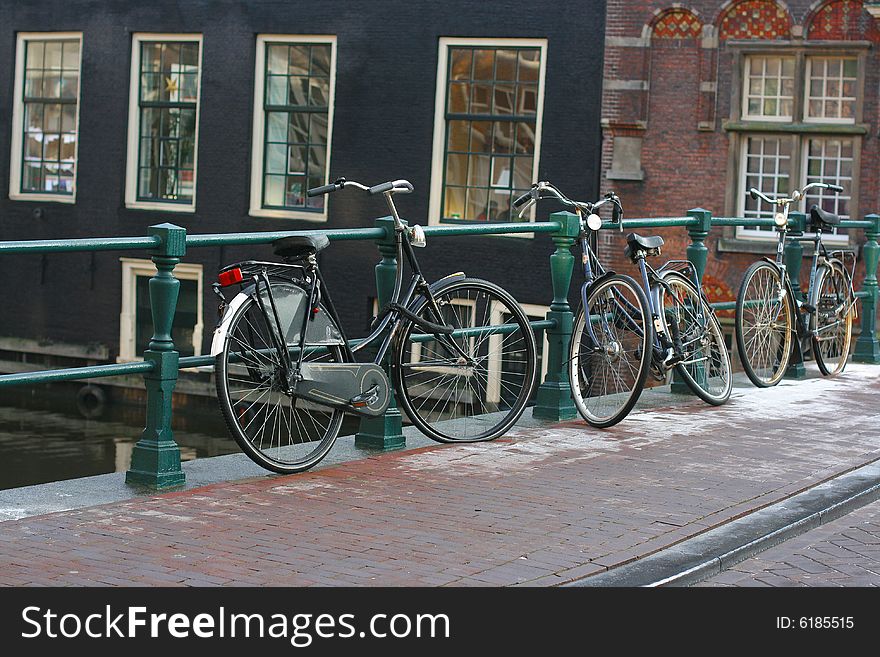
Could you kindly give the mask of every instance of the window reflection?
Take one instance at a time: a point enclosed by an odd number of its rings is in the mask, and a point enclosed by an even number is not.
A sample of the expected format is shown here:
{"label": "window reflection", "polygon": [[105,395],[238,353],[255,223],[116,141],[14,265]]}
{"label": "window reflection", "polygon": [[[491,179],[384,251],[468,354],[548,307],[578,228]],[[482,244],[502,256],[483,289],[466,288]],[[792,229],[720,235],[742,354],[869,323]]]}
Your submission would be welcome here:
{"label": "window reflection", "polygon": [[446,119],[446,161],[444,173],[442,218],[483,221],[507,221],[517,218],[511,211],[511,201],[528,189],[532,183],[540,68],[540,48],[494,48],[450,47],[447,86]]}

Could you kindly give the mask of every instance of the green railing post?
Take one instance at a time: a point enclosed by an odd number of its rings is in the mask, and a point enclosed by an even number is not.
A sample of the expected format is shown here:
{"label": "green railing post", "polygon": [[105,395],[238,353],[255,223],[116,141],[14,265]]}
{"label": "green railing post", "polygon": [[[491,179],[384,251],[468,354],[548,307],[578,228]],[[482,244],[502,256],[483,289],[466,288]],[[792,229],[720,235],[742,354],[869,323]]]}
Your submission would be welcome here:
{"label": "green railing post", "polygon": [[537,392],[536,403],[533,409],[533,417],[555,421],[577,417],[577,410],[571,397],[567,367],[567,362],[573,327],[573,314],[567,299],[573,272],[574,258],[570,250],[580,233],[580,223],[577,215],[569,212],[558,212],[551,215],[550,220],[559,222],[561,229],[551,235],[557,250],[550,256],[552,282],[554,297],[546,317],[556,323],[555,328],[547,330],[548,352],[545,356],[548,362],[547,375]]}
{"label": "green railing post", "polygon": [[[790,239],[785,244],[784,259],[788,276],[796,299],[803,300],[803,294],[800,283],[800,277],[803,261],[803,247],[801,242]],[[793,335],[794,342],[792,358],[784,377],[790,379],[802,379],[806,377],[806,370],[799,340]],[[790,212],[788,218],[788,229],[789,237],[796,238],[802,237],[806,229],[806,214],[798,212]]]}
{"label": "green railing post", "polygon": [[699,224],[687,227],[688,233],[691,243],[686,250],[687,258],[695,267],[701,286],[707,263],[708,255],[708,249],[704,243],[708,235],[711,228],[711,212],[700,208],[696,208],[688,211],[687,216],[698,220]]}
{"label": "green railing post", "polygon": [[863,291],[867,293],[867,297],[862,298],[862,310],[861,333],[856,343],[853,355],[853,361],[863,363],[880,364],[880,343],[877,336],[877,312],[880,299],[880,292],[878,288],[877,270],[880,259],[880,246],[878,242],[880,238],[880,215],[870,214],[864,218],[872,222],[874,226],[866,229],[867,241],[863,248],[863,254],[865,265],[865,278],[863,284]]}
{"label": "green railing post", "polygon": [[[704,243],[711,229],[711,212],[700,208],[688,210],[687,216],[696,219],[698,223],[687,228],[688,234],[691,242],[686,251],[687,260],[694,266],[701,287],[708,259],[708,249]],[[685,394],[693,394],[689,386],[674,371],[671,387],[672,393]],[[693,373],[695,378],[704,376],[705,372],[698,365]]]}
{"label": "green railing post", "polygon": [[179,447],[173,439],[171,424],[173,391],[177,381],[179,355],[172,340],[172,328],[178,297],[180,283],[173,275],[173,271],[186,251],[186,229],[167,223],[150,227],[148,235],[161,237],[161,246],[153,252],[152,259],[158,272],[149,281],[153,334],[143,359],[154,364],[154,370],[144,376],[147,395],[146,424],[142,437],[133,450],[130,468],[126,475],[126,482],[161,489],[184,485],[185,477],[181,467]]}
{"label": "green railing post", "polygon": [[[372,418],[362,418],[355,440],[356,446],[384,449],[395,449],[405,446],[405,438],[402,432],[402,416],[397,407],[393,391],[391,401],[383,416]],[[376,227],[385,230],[385,236],[376,242],[382,258],[375,268],[375,274],[377,289],[377,302],[380,310],[392,298],[397,272],[397,250],[393,217],[384,217],[376,220]],[[384,366],[388,372],[387,358]]]}

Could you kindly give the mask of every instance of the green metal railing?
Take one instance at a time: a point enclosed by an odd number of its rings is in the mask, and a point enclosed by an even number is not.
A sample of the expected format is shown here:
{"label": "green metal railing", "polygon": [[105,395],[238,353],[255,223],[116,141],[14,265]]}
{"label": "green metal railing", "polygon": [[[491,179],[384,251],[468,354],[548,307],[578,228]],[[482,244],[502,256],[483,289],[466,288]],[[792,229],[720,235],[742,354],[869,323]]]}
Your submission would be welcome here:
{"label": "green metal railing", "polygon": [[[180,463],[180,453],[171,431],[172,397],[180,369],[213,365],[211,356],[178,357],[171,335],[180,283],[172,273],[189,248],[235,245],[263,245],[294,234],[325,234],[331,241],[370,240],[376,242],[381,258],[375,269],[378,300],[381,308],[393,290],[397,267],[393,220],[384,216],[371,228],[355,229],[188,235],[185,229],[168,223],[150,227],[146,237],[16,241],[0,242],[0,254],[37,254],[118,250],[147,250],[157,270],[148,283],[154,331],[142,362],[114,364],[0,375],[0,387],[137,374],[143,374],[147,396],[145,429],[133,452],[126,482],[161,489],[183,485],[185,478]],[[571,251],[581,229],[576,215],[566,212],[552,213],[548,222],[429,226],[423,228],[427,237],[537,233],[549,233],[555,247],[550,259],[553,297],[545,320],[531,322],[533,328],[545,330],[548,344],[547,373],[538,389],[533,416],[551,420],[571,419],[577,415],[570,393],[565,363],[572,334],[574,316],[568,300],[575,259]],[[856,294],[863,302],[862,326],[853,357],[857,362],[880,363],[880,343],[877,338],[878,281],[877,268],[880,257],[880,215],[869,215],[862,221],[842,221],[843,228],[864,229],[868,239],[862,250],[867,272],[862,289]],[[694,209],[685,216],[623,220],[623,229],[686,227],[691,242],[686,255],[702,280],[709,254],[704,242],[713,226],[773,227],[771,219],[713,218],[707,210]],[[363,419],[356,439],[359,444],[382,448],[400,447],[404,441],[400,414],[393,402],[383,417]],[[799,277],[804,248],[797,242],[787,243],[785,257],[796,294],[800,292]],[[790,219],[796,235],[805,229],[806,215],[791,212]],[[802,363],[793,365],[791,376],[804,376]],[[734,301],[713,304],[716,309],[733,309]]]}

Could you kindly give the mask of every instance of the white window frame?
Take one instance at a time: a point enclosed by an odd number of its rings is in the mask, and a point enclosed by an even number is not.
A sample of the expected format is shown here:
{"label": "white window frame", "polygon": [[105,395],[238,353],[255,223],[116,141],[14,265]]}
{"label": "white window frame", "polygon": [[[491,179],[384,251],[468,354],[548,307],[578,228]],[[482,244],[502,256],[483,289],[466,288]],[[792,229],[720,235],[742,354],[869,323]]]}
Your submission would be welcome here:
{"label": "white window frame", "polygon": [[[545,381],[548,369],[549,359],[549,347],[548,332],[544,328],[542,344],[538,348],[542,358],[541,371],[537,373],[536,388]],[[526,315],[530,317],[545,318],[550,310],[549,306],[535,304],[519,303]],[[487,401],[500,402],[500,381],[497,376],[491,376],[487,382]],[[497,302],[493,300],[490,317],[490,322],[494,325],[501,325],[502,314]],[[489,349],[493,354],[497,352],[501,336],[493,335],[489,337],[490,343]],[[490,372],[498,372],[501,368],[496,355],[490,366]]]}
{"label": "white window frame", "polygon": [[323,184],[327,184],[329,179],[335,98],[337,39],[335,35],[291,35],[261,34],[257,36],[256,51],[251,160],[250,201],[249,215],[255,217],[295,219],[317,222],[326,222],[328,217],[329,196],[325,197],[324,207],[321,212],[301,210],[287,210],[262,208],[264,170],[265,128],[265,115],[264,102],[265,86],[266,44],[277,43],[293,44],[300,43],[316,43],[331,45],[329,93],[328,98],[326,167]]}
{"label": "white window frame", "polygon": [[[198,168],[199,134],[203,63],[203,35],[197,34],[133,33],[132,38],[127,150],[125,194],[125,204],[126,208],[184,213],[194,213],[196,209]],[[193,197],[191,203],[185,203],[137,200],[138,184],[138,161],[140,145],[140,114],[139,97],[142,42],[183,42],[197,42],[199,46],[199,56],[198,89],[196,103],[196,118],[194,138],[193,169]]]}
{"label": "white window frame", "polygon": [[[854,60],[857,68],[855,77],[856,93],[858,94],[859,80],[858,72],[859,60],[858,56],[846,55],[808,55],[806,58],[804,78],[803,122],[808,123],[842,125],[853,125],[857,122],[855,115],[850,118],[843,117],[839,118],[813,117],[809,114],[810,89],[812,77],[812,69],[813,61],[819,59],[824,60],[839,59],[843,64],[843,60]],[[833,98],[823,95],[822,99],[836,100],[842,102],[850,97],[841,96],[837,98]],[[858,107],[859,96],[857,95],[851,99],[855,108]],[[824,77],[826,86],[828,78]]]}
{"label": "white window frame", "polygon": [[[797,61],[795,56],[783,54],[778,55],[760,54],[746,55],[743,69],[742,94],[743,98],[741,111],[743,120],[765,121],[770,122],[789,123],[794,120],[794,109],[797,90],[795,88],[791,97],[792,107],[792,115],[771,116],[762,114],[753,115],[748,113],[749,92],[751,83],[751,77],[750,72],[752,59],[764,59],[766,69],[766,59],[780,59],[780,81],[782,60],[791,58],[795,72],[792,79],[795,83],[797,79],[796,75]],[[781,104],[781,88],[774,98]],[[765,98],[762,91],[761,99]]]}
{"label": "white window frame", "polygon": [[[541,62],[538,83],[539,87],[535,120],[536,125],[533,161],[532,180],[536,178],[539,167],[545,91],[548,39],[520,38],[490,38],[440,37],[439,44],[436,89],[430,196],[428,221],[429,225],[440,225],[441,221],[446,133],[446,117],[447,73],[450,47],[458,46],[499,48],[512,47],[536,47],[540,49]],[[534,206],[523,219],[535,221]],[[506,234],[510,237],[533,238],[534,234]]]}
{"label": "white window frame", "polygon": [[[844,197],[850,206],[852,202],[852,186],[854,178],[857,174],[855,167],[856,163],[856,137],[851,135],[804,135],[801,139],[801,187],[807,184],[807,178],[809,177],[808,166],[809,151],[808,142],[812,140],[824,141],[835,140],[843,141],[848,140],[852,142],[852,177],[848,185],[844,190],[848,195]],[[823,232],[823,240],[831,244],[848,244],[848,238],[846,234],[838,234],[830,232]],[[823,195],[821,189],[807,190],[807,197],[819,193],[820,199]],[[806,196],[803,201],[804,211],[809,209]],[[837,197],[837,193],[827,195]],[[834,183],[839,184],[839,178]]]}
{"label": "white window frame", "polygon": [[[741,140],[737,176],[737,185],[736,216],[740,217],[744,216],[744,207],[746,192],[746,179],[745,170],[747,158],[748,138],[766,138],[793,139],[794,143],[791,155],[790,189],[801,189],[806,183],[807,172],[806,167],[807,155],[806,142],[810,139],[841,138],[853,138],[845,136],[833,137],[801,133],[790,134],[747,133]],[[776,241],[777,237],[775,230],[771,230],[739,226],[735,229],[737,239],[760,241]],[[849,245],[849,239],[848,234],[836,234],[830,233],[823,233],[823,242],[829,245]],[[802,208],[805,200],[791,206],[791,211],[805,212]],[[856,159],[854,142],[853,169],[853,174],[857,173],[855,167]]]}
{"label": "white window frame", "polygon": [[[17,35],[15,62],[15,73],[13,99],[12,129],[10,163],[9,198],[16,201],[52,202],[72,204],[76,202],[77,182],[79,171],[78,155],[80,140],[80,122],[83,40],[82,32],[22,32]],[[22,99],[26,64],[25,59],[25,46],[27,41],[69,40],[78,38],[80,47],[79,73],[78,77],[76,119],[77,137],[74,159],[75,163],[72,195],[33,193],[21,193],[21,178],[23,159],[24,104]]]}
{"label": "white window frame", "polygon": [[[137,280],[138,276],[153,277],[156,273],[156,267],[151,260],[128,258],[119,258],[122,265],[122,294],[120,318],[119,351],[117,362],[129,362],[142,360],[143,355],[135,353],[137,314],[136,298]],[[203,266],[195,263],[181,263],[176,265],[173,273],[175,278],[182,280],[197,280],[197,322],[194,327],[193,334],[194,355],[201,355],[204,331],[203,286]]]}

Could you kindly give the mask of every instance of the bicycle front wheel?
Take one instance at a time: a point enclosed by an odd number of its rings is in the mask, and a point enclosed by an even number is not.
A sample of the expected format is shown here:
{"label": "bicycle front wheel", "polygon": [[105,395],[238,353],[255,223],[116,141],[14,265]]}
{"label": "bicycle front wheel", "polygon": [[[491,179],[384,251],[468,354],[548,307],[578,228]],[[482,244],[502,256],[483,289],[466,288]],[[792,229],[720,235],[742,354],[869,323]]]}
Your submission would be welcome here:
{"label": "bicycle front wheel", "polygon": [[[242,450],[255,462],[268,470],[283,474],[295,473],[311,468],[327,454],[336,439],[344,416],[342,411],[298,399],[284,390],[280,352],[273,337],[274,321],[268,321],[255,297],[251,295],[232,317],[222,352],[215,359],[215,377],[219,403],[229,431]],[[291,308],[297,305],[284,303],[285,292],[295,291],[295,285],[273,284],[272,288],[282,326],[292,326]],[[307,347],[303,360],[307,362],[341,362],[343,358],[340,346]],[[297,353],[288,345],[293,359]]]}
{"label": "bicycle front wheel", "polygon": [[529,318],[511,295],[495,284],[479,279],[465,278],[449,283],[432,293],[442,316],[438,316],[429,299],[414,309],[416,315],[430,322],[451,325],[455,330],[451,336],[427,334],[414,323],[408,322],[401,327],[395,350],[392,375],[402,409],[411,422],[430,438],[440,442],[474,442],[494,439],[506,432],[520,417],[533,391],[536,369],[536,345]]}
{"label": "bicycle front wheel", "polygon": [[730,357],[719,322],[699,291],[687,277],[678,272],[671,271],[665,273],[662,278],[667,287],[660,286],[661,316],[667,336],[680,339],[683,360],[676,365],[676,371],[696,395],[709,404],[718,405],[725,403],[731,394],[732,386],[732,370]]}
{"label": "bicycle front wheel", "polygon": [[588,291],[586,306],[582,305],[574,321],[568,371],[572,397],[580,414],[592,427],[604,428],[616,424],[630,412],[641,394],[650,366],[653,331],[647,299],[642,289],[628,276],[615,275],[601,281]]}
{"label": "bicycle front wheel", "polygon": [[736,305],[735,332],[739,357],[748,378],[758,387],[768,387],[776,385],[783,377],[790,361],[794,331],[794,317],[791,300],[779,269],[767,262],[760,261],[751,265],[743,277]]}
{"label": "bicycle front wheel", "polygon": [[810,303],[815,309],[813,324],[812,346],[816,362],[823,375],[834,375],[843,371],[847,361],[851,339],[854,303],[849,278],[844,269],[837,263],[831,263],[820,268],[817,274]]}

